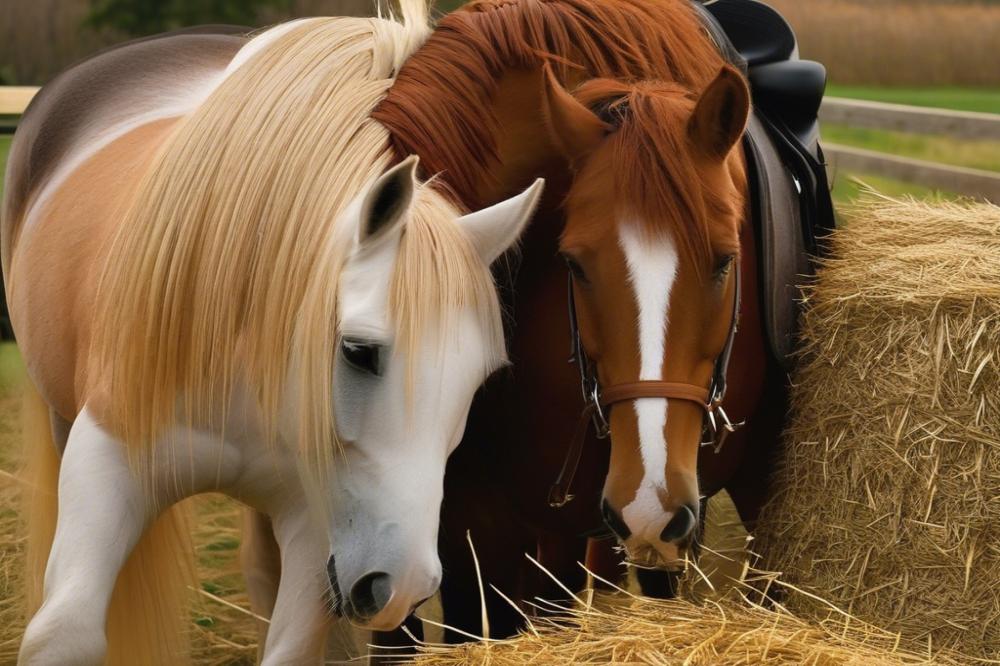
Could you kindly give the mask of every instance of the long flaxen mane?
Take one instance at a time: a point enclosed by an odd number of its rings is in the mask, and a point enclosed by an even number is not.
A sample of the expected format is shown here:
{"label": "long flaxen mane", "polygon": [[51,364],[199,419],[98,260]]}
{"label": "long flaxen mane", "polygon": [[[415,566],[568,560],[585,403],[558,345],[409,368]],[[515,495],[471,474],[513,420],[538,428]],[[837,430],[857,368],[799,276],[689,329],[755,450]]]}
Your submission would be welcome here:
{"label": "long flaxen mane", "polygon": [[716,76],[724,61],[689,0],[478,0],[442,19],[428,41],[409,59],[374,117],[390,130],[397,155],[419,154],[428,173],[440,173],[464,204],[474,208],[488,202],[477,201],[476,180],[485,178],[496,163],[498,123],[492,109],[499,82],[506,71],[535,68],[549,61],[563,80],[570,71],[592,78],[677,82],[692,90],[700,90]]}
{"label": "long flaxen mane", "polygon": [[[105,417],[134,453],[148,447],[174,422],[220,428],[236,387],[245,386],[259,404],[268,432],[273,432],[290,371],[298,375],[300,443],[317,463],[327,460],[336,441],[332,410],[332,370],[337,341],[337,281],[354,238],[337,221],[370,182],[395,162],[387,130],[370,117],[404,59],[427,37],[426,8],[422,0],[403,1],[404,22],[379,19],[313,19],[297,22],[228,75],[202,106],[179,122],[144,179],[111,247],[101,283],[92,375],[107,403]],[[397,330],[397,349],[416,344],[423,331],[462,304],[478,305],[487,330],[500,337],[498,305],[489,274],[454,220],[458,211],[427,183],[419,188],[403,234],[390,293]]]}

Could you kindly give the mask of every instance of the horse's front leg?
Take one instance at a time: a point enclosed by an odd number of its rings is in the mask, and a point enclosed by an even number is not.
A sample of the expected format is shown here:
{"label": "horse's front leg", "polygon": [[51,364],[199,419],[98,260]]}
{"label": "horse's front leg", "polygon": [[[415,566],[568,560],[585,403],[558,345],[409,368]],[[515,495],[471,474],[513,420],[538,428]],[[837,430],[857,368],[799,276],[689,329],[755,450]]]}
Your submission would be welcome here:
{"label": "horse's front leg", "polygon": [[95,665],[104,663],[106,650],[105,623],[112,592],[120,569],[156,513],[154,505],[140,487],[128,465],[124,445],[97,425],[85,409],[72,426],[60,468],[57,527],[46,570],[43,605],[28,625],[19,654],[19,665]]}
{"label": "horse's front leg", "polygon": [[274,534],[280,550],[281,574],[277,596],[266,641],[262,666],[312,664],[322,664],[326,637],[332,621],[327,608],[329,583],[326,565],[330,550],[325,531],[315,521],[302,502],[272,513]]}
{"label": "horse's front leg", "polygon": [[242,533],[243,539],[240,550],[240,560],[251,608],[257,617],[266,618],[268,622],[258,620],[258,661],[262,658],[270,619],[274,612],[281,572],[281,558],[280,549],[275,539],[271,520],[267,515],[252,508],[243,509]]}

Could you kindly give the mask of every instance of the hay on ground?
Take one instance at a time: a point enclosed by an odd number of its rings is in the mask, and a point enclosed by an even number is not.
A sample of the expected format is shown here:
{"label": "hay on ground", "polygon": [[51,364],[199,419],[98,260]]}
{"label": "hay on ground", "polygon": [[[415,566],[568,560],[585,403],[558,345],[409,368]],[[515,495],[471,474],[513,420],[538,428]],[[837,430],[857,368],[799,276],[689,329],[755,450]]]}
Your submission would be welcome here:
{"label": "hay on ground", "polygon": [[[983,204],[929,204],[873,198],[850,212],[849,223],[832,238],[832,255],[806,292],[807,306],[802,333],[804,348],[794,383],[792,423],[787,433],[787,453],[776,479],[777,494],[760,521],[755,549],[763,555],[766,568],[782,572],[784,579],[824,597],[859,618],[900,633],[911,643],[931,653],[950,647],[979,658],[1000,658],[1000,208]],[[800,615],[824,610],[822,606],[801,595],[788,603]]]}
{"label": "hay on ground", "polygon": [[535,620],[529,631],[516,639],[463,645],[450,648],[428,646],[414,662],[423,666],[452,666],[487,663],[496,666],[519,666],[529,664],[638,664],[712,666],[792,664],[890,666],[957,663],[943,657],[931,662],[927,657],[899,650],[898,636],[870,627],[832,611],[826,622],[810,624],[781,609],[771,610],[737,595],[699,605],[685,600],[656,600],[620,593],[599,596],[589,608],[577,608],[559,620]]}

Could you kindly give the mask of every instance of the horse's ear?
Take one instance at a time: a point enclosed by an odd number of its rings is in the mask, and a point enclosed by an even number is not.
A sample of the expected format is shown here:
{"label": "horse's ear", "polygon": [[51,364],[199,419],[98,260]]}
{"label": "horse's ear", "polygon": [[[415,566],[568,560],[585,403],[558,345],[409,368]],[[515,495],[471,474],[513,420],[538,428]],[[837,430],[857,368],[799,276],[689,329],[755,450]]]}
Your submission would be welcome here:
{"label": "horse's ear", "polygon": [[465,215],[458,220],[459,225],[466,231],[476,250],[485,263],[490,264],[514,244],[530,220],[541,197],[544,185],[544,179],[537,179],[533,184],[520,194],[482,210]]}
{"label": "horse's ear", "polygon": [[361,244],[382,236],[400,223],[411,204],[417,187],[416,171],[419,160],[417,156],[412,155],[380,176],[372,186],[364,198],[361,208],[361,220],[358,239]]}
{"label": "horse's ear", "polygon": [[715,79],[705,90],[698,101],[689,123],[689,134],[695,146],[707,153],[710,157],[721,160],[725,158],[741,138],[746,127],[750,110],[750,95],[748,87],[741,73],[731,66],[725,65]]}
{"label": "horse's ear", "polygon": [[549,133],[557,147],[570,162],[574,162],[589,154],[597,147],[611,129],[609,125],[601,120],[598,116],[572,96],[558,81],[549,64],[543,65],[543,80],[542,111]]}

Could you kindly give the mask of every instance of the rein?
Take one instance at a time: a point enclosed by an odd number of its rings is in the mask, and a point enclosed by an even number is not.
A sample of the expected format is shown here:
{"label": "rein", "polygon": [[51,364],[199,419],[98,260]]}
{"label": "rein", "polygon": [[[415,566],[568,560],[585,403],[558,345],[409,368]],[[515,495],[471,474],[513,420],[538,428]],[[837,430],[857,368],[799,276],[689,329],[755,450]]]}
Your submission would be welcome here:
{"label": "rein", "polygon": [[568,274],[568,297],[571,350],[569,362],[577,365],[580,375],[581,388],[585,405],[573,435],[570,446],[558,476],[549,491],[548,501],[551,508],[562,508],[575,497],[570,492],[591,424],[598,439],[606,439],[610,433],[610,426],[606,413],[614,404],[647,398],[662,398],[687,401],[696,404],[704,411],[703,436],[702,446],[712,446],[715,453],[719,452],[730,434],[737,431],[744,423],[733,423],[721,406],[727,390],[727,372],[738,326],[742,294],[740,266],[738,260],[733,267],[736,272],[731,324],[724,347],[716,359],[710,386],[706,387],[681,382],[643,381],[619,384],[602,389],[597,376],[596,367],[583,348],[578,324],[572,272]]}

